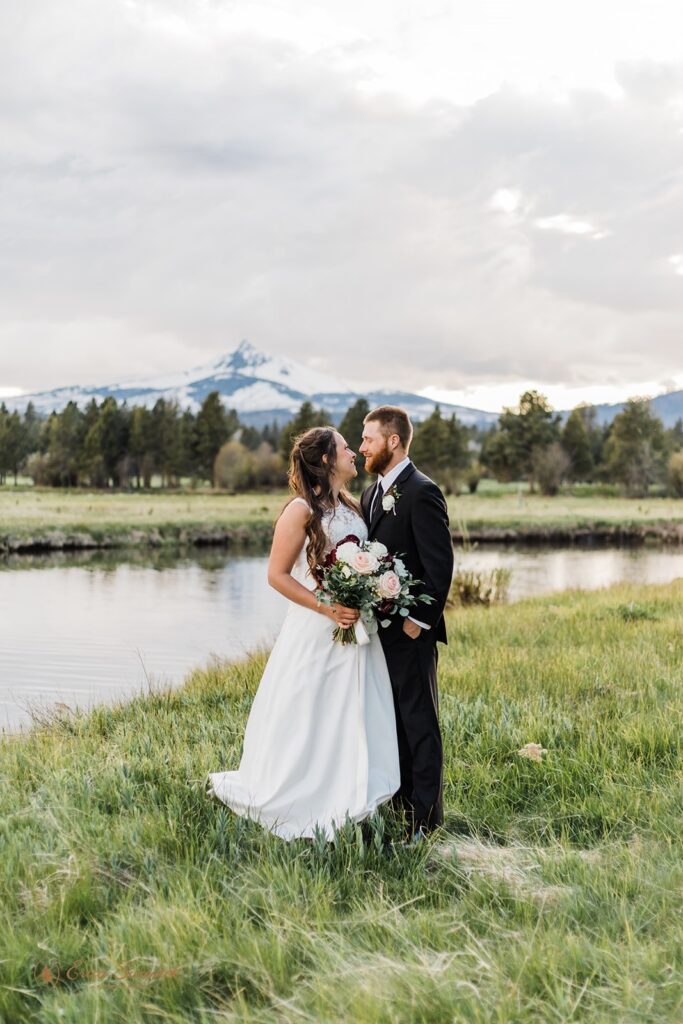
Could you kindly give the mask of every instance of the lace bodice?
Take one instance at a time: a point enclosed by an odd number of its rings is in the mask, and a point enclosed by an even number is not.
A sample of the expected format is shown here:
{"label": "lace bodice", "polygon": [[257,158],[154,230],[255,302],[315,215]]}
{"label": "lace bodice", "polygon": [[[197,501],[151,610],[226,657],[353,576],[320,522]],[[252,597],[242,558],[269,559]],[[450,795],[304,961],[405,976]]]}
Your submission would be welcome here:
{"label": "lace bodice", "polygon": [[359,540],[367,540],[368,533],[366,525],[361,516],[344,504],[340,503],[336,508],[328,511],[323,517],[323,526],[328,538],[327,550],[337,545],[342,539],[350,534],[357,536]]}
{"label": "lace bodice", "polygon": [[[330,550],[334,547],[344,538],[350,534],[357,536],[359,540],[366,540],[368,535],[367,527],[362,517],[343,503],[339,503],[336,507],[324,513],[322,521],[327,538],[326,551]],[[309,588],[314,589],[316,584],[309,572],[306,557],[307,541],[299,554],[292,571],[292,575]],[[294,501],[306,503],[303,498],[295,498]]]}

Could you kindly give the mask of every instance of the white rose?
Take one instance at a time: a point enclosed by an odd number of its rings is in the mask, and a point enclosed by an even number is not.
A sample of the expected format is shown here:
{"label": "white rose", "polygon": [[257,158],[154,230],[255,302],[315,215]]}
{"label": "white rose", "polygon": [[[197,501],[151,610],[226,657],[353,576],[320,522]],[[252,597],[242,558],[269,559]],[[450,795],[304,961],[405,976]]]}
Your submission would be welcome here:
{"label": "white rose", "polygon": [[383,496],[382,501],[382,507],[384,511],[393,511],[396,501],[394,495],[388,493]]}
{"label": "white rose", "polygon": [[337,560],[348,564],[352,564],[354,558],[359,551],[359,546],[350,540],[339,546],[337,550]]}
{"label": "white rose", "polygon": [[401,586],[399,578],[397,574],[391,571],[387,571],[380,576],[379,581],[379,592],[381,596],[386,599],[395,599],[399,594],[401,590]]}
{"label": "white rose", "polygon": [[368,548],[377,559],[380,559],[387,555],[388,551],[385,545],[380,542],[374,541],[369,543]]}
{"label": "white rose", "polygon": [[350,563],[352,568],[361,575],[370,575],[377,569],[379,564],[377,558],[369,551],[357,550],[353,559]]}

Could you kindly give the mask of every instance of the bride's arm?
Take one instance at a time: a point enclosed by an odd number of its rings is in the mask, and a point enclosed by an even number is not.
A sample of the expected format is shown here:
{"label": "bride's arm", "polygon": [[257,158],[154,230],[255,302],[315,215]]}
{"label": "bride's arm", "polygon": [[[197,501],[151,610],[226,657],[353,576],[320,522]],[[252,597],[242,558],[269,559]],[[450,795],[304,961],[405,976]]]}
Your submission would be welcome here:
{"label": "bride's arm", "polygon": [[292,577],[291,572],[295,562],[306,540],[305,528],[309,513],[307,508],[302,502],[292,502],[284,510],[276,524],[268,566],[268,584],[284,596],[297,604],[327,616],[337,624],[345,627],[353,624],[359,617],[358,611],[336,604],[329,606],[318,602],[314,593]]}

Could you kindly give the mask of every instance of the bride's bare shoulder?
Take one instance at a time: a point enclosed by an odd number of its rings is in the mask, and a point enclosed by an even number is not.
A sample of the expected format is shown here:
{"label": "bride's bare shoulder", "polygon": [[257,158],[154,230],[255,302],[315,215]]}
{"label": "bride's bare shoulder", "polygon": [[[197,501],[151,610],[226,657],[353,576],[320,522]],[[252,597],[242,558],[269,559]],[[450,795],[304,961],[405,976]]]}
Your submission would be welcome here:
{"label": "bride's bare shoulder", "polygon": [[306,522],[310,515],[311,509],[308,503],[303,498],[296,496],[289,501],[285,506],[280,514],[279,519],[289,522],[298,524]]}

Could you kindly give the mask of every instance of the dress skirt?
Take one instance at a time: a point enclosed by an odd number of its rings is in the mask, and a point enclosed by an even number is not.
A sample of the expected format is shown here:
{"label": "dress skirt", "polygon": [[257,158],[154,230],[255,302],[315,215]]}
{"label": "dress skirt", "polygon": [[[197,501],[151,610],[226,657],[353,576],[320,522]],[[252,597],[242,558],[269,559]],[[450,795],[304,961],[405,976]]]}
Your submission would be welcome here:
{"label": "dress skirt", "polygon": [[327,839],[334,839],[334,830],[348,819],[355,822],[367,817],[401,787],[394,703],[384,654],[378,635],[371,636],[369,645],[341,644],[332,641],[333,623],[329,618],[291,602],[253,701],[246,727],[239,769],[209,774],[209,792],[239,814],[251,818],[285,840],[313,836],[322,831]]}

